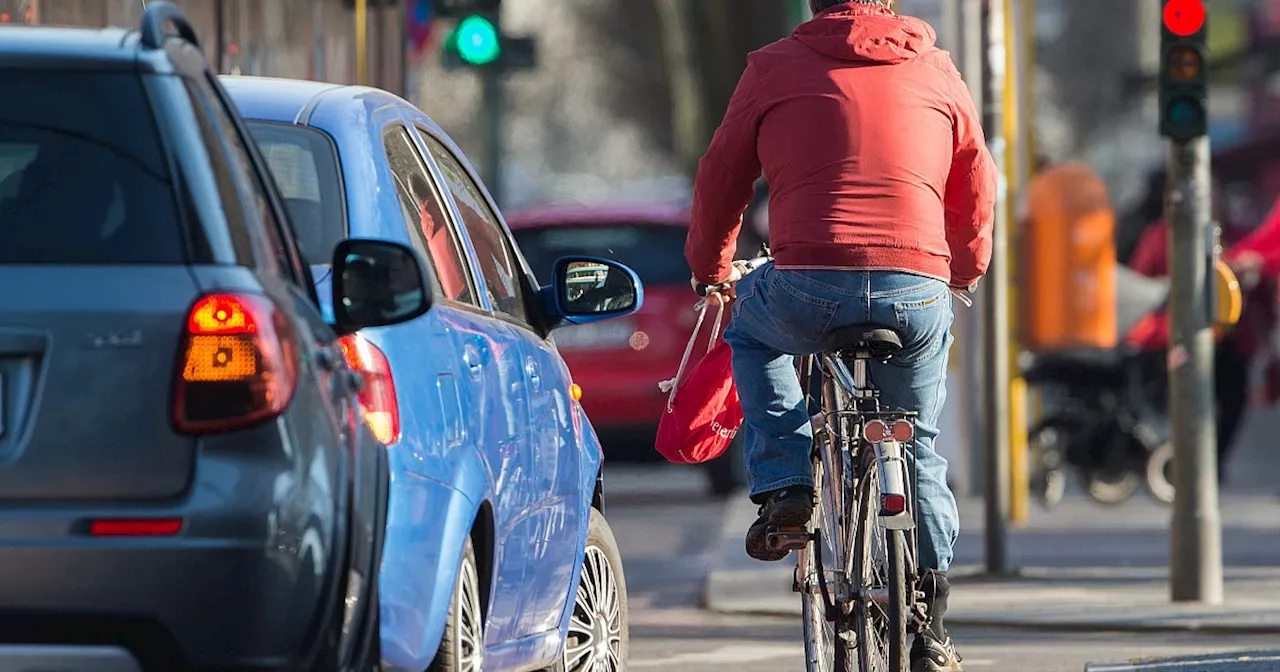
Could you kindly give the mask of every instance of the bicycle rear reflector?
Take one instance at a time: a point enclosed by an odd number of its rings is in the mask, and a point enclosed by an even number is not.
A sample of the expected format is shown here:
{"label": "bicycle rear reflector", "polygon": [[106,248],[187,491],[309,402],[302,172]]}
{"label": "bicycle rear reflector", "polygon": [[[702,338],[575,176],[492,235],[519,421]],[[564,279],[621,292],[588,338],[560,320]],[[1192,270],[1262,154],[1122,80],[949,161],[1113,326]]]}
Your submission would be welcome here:
{"label": "bicycle rear reflector", "polygon": [[906,509],[906,497],[902,494],[881,494],[881,507],[880,516],[894,516],[902,514]]}
{"label": "bicycle rear reflector", "polygon": [[910,441],[914,435],[914,426],[909,420],[901,419],[893,421],[891,425],[881,420],[871,420],[864,425],[863,432],[863,438],[869,443],[876,444],[891,440],[903,443]]}

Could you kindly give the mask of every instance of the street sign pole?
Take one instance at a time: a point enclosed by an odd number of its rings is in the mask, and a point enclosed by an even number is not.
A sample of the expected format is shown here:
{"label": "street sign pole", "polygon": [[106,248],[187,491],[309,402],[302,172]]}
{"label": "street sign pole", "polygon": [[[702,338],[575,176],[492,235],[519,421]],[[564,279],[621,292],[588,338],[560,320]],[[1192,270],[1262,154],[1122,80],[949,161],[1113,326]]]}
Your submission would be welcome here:
{"label": "street sign pole", "polygon": [[985,280],[982,301],[984,324],[983,434],[986,451],[984,463],[985,558],[987,572],[995,576],[1008,573],[1007,522],[1009,518],[1010,448],[1008,425],[1011,410],[1009,277],[1008,236],[1010,222],[1005,204],[1007,193],[1005,180],[1003,119],[1005,26],[1003,0],[986,0],[983,7],[984,50],[983,89],[984,126],[992,153],[1000,167],[1001,181],[994,228],[992,261]]}
{"label": "street sign pole", "polygon": [[1202,0],[1168,0],[1164,8],[1161,48],[1160,132],[1169,139],[1165,220],[1170,226],[1170,333],[1168,368],[1174,463],[1175,498],[1171,520],[1170,584],[1172,601],[1221,604],[1223,597],[1221,524],[1219,506],[1213,359],[1214,347],[1212,300],[1215,279],[1211,272],[1217,245],[1212,222],[1210,148],[1208,125],[1206,11]]}

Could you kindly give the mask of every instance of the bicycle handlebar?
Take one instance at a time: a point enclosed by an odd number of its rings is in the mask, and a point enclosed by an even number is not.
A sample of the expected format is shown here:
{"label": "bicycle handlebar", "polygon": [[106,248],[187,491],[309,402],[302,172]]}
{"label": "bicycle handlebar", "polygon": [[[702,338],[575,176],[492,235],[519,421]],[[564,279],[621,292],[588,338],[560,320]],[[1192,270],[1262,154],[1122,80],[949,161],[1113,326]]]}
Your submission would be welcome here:
{"label": "bicycle handlebar", "polygon": [[[755,270],[766,263],[772,260],[772,256],[761,256],[747,260],[740,260],[733,262],[735,266],[739,268],[742,274],[745,275]],[[726,282],[713,285],[698,283],[695,287],[695,292],[701,297],[706,297],[713,293],[729,290],[733,283]]]}

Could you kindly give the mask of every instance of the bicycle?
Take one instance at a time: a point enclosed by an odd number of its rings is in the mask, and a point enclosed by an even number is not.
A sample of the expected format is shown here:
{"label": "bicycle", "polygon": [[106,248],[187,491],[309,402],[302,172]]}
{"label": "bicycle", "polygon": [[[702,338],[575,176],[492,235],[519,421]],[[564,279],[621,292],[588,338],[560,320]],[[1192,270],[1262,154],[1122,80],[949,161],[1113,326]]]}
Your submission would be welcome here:
{"label": "bicycle", "polygon": [[[908,672],[908,634],[928,622],[919,583],[914,465],[909,463],[917,413],[881,408],[878,390],[868,381],[868,362],[889,360],[902,349],[902,338],[892,326],[869,324],[834,330],[823,353],[797,358],[797,371],[811,413],[815,381],[820,387],[820,410],[811,416],[814,429],[813,465],[816,503],[807,528],[769,529],[767,542],[774,549],[798,552],[792,591],[802,594],[807,671],[812,672]],[[736,263],[744,275],[771,260],[765,249],[762,257]],[[703,296],[730,288],[726,284],[694,287]]]}

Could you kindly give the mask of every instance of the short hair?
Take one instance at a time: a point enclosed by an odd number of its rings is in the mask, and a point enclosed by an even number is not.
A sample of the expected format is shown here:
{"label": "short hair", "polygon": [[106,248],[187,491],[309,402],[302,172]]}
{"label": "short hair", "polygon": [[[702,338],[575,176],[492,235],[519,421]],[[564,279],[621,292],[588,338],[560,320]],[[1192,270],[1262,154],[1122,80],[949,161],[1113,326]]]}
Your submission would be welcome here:
{"label": "short hair", "polygon": [[823,11],[842,4],[860,4],[884,8],[888,9],[892,9],[896,0],[809,0],[809,6],[813,14],[817,14]]}

